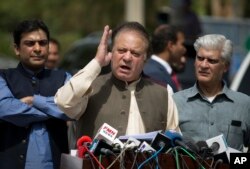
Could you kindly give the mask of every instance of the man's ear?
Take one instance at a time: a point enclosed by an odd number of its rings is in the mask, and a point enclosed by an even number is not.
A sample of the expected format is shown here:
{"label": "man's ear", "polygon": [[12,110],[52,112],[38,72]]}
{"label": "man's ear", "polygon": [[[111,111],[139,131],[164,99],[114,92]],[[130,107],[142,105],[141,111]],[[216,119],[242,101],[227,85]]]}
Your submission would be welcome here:
{"label": "man's ear", "polygon": [[173,50],[173,48],[175,44],[174,42],[170,41],[169,41],[166,46],[168,50]]}
{"label": "man's ear", "polygon": [[14,51],[17,57],[18,56],[20,55],[19,49],[19,46],[16,44],[12,45],[14,46]]}
{"label": "man's ear", "polygon": [[223,64],[225,64],[224,73],[228,72],[230,68],[230,63],[226,62]]}

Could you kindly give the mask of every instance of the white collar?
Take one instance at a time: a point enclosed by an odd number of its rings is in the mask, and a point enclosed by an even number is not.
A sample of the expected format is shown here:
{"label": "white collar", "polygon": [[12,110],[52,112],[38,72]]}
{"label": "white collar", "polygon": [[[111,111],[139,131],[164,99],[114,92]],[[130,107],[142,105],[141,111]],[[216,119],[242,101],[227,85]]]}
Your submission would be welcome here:
{"label": "white collar", "polygon": [[139,79],[129,84],[126,82],[126,86],[128,90],[133,91],[131,90],[135,90],[136,86],[139,82],[141,80],[141,76]]}
{"label": "white collar", "polygon": [[152,54],[151,59],[161,64],[171,76],[172,73],[172,69],[168,62],[167,62],[161,58],[155,55],[153,55]]}

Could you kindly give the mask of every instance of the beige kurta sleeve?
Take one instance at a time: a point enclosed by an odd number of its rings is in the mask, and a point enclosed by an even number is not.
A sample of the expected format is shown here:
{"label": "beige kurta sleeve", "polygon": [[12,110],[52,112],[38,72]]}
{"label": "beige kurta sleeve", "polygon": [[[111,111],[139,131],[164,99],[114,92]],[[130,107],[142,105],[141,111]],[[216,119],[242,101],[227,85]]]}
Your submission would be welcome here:
{"label": "beige kurta sleeve", "polygon": [[92,83],[96,78],[99,74],[101,70],[101,67],[98,62],[94,59],[93,59],[82,69],[75,74],[67,83],[58,90],[55,96],[55,102],[62,111],[68,116],[73,119],[79,119],[84,112],[86,108],[88,101],[88,94],[90,93],[91,89],[91,85]]}
{"label": "beige kurta sleeve", "polygon": [[179,120],[177,107],[172,97],[172,93],[170,92],[168,92],[168,109],[167,124],[166,130],[174,130],[178,132],[180,132],[179,124]]}

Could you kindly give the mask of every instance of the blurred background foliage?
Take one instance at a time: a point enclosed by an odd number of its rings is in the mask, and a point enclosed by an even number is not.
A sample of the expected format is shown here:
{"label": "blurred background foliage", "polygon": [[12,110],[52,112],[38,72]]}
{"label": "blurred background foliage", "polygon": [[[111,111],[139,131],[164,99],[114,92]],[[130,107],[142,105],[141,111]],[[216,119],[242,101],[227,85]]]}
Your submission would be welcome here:
{"label": "blurred background foliage", "polygon": [[122,1],[112,1],[112,2],[100,0],[52,0],[22,0],[18,1],[14,0],[10,0],[6,1],[0,1],[0,32],[1,36],[0,41],[0,53],[10,56],[13,56],[12,47],[12,40],[11,33],[15,25],[22,20],[26,19],[37,18],[42,19],[46,23],[50,30],[51,36],[57,38],[61,42],[62,46],[62,53],[66,51],[68,46],[74,41],[80,38],[93,31],[97,30],[102,29],[103,25],[107,24],[114,25],[118,22],[122,20],[123,16],[124,6]]}
{"label": "blurred background foliage", "polygon": [[[109,24],[112,28],[119,23],[124,21],[125,5],[125,0],[69,0],[8,0],[0,2],[0,54],[15,58],[12,48],[12,38],[11,33],[15,25],[23,19],[40,18],[47,24],[51,32],[51,36],[56,38],[61,42],[62,50],[62,55],[65,53],[73,42],[85,36],[91,32],[102,30],[104,25]],[[156,25],[157,21],[156,17],[157,11],[163,6],[167,6],[171,0],[145,0],[145,25],[150,32]],[[199,15],[212,15],[211,4],[212,0],[193,0],[192,8]],[[244,12],[243,17],[248,17],[250,13],[250,3],[246,0],[244,0],[244,6],[243,4]],[[222,3],[226,3],[231,0],[222,0]]]}

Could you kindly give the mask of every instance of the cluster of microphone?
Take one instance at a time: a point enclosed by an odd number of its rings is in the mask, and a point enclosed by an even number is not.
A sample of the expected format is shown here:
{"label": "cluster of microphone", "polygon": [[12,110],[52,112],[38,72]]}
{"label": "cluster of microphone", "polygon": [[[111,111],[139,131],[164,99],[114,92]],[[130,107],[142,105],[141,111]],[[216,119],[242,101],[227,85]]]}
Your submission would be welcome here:
{"label": "cluster of microphone", "polygon": [[83,136],[77,140],[78,157],[85,158],[91,153],[95,156],[106,155],[112,155],[119,153],[124,150],[131,150],[137,152],[165,153],[170,149],[175,147],[179,147],[193,154],[201,157],[205,159],[209,157],[219,157],[216,159],[222,159],[224,162],[229,163],[229,154],[233,149],[227,146],[223,134],[205,141],[200,141],[196,142],[190,138],[184,137],[179,133],[175,131],[170,130],[166,131],[156,131],[144,134],[124,136],[121,136],[116,138],[118,131],[109,125],[104,123],[98,131],[96,135],[93,140],[87,136]]}

